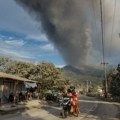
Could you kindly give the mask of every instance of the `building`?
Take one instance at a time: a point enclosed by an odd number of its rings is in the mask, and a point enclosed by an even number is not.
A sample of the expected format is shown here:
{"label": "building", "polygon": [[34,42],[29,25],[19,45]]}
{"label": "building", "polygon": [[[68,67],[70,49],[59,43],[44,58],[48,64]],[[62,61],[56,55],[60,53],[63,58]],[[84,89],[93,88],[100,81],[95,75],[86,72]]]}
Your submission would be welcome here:
{"label": "building", "polygon": [[15,96],[16,97],[19,92],[26,92],[26,84],[28,88],[31,84],[32,87],[37,87],[37,85],[35,81],[27,80],[29,79],[24,78],[14,75],[8,74],[1,72],[0,73],[0,101],[1,105],[3,103],[9,102],[7,101],[8,99],[10,94],[13,93]]}

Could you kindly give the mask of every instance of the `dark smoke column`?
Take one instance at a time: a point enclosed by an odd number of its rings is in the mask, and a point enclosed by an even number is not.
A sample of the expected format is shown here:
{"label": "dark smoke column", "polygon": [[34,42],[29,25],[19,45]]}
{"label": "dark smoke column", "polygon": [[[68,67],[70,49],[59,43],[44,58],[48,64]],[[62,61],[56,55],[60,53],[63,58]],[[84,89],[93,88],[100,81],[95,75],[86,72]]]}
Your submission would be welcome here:
{"label": "dark smoke column", "polygon": [[78,66],[86,63],[86,59],[92,45],[91,42],[91,37],[90,32],[91,34],[90,28],[90,24],[88,24],[88,19],[90,22],[90,19],[86,17],[90,14],[86,8],[87,8],[86,3],[92,2],[91,1],[91,0],[87,1],[89,0],[15,0],[15,1],[30,13],[38,22],[42,23],[42,26],[47,35],[49,39],[55,46],[62,55],[64,59],[66,62],[67,63],[74,66]]}

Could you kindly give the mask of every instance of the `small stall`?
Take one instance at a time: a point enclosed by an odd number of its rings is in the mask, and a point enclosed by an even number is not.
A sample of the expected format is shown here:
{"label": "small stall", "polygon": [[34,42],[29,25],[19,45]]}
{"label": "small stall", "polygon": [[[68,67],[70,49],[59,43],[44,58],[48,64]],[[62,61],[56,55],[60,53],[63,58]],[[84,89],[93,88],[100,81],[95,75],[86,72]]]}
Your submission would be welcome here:
{"label": "small stall", "polygon": [[[0,73],[0,104],[4,104],[10,102],[15,102],[19,100],[20,99],[20,95],[22,95],[22,97],[24,93],[24,95],[28,92],[28,89],[33,88],[37,88],[37,83],[35,81],[29,80],[25,78],[20,77],[15,75],[8,74],[1,72]],[[24,98],[25,100],[26,98],[24,96]]]}

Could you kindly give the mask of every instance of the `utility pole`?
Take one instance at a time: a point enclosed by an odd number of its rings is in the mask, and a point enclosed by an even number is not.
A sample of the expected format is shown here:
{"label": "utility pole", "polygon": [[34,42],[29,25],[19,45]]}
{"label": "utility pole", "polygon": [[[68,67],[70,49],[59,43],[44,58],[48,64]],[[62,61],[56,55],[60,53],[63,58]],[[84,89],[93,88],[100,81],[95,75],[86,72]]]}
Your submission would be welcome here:
{"label": "utility pole", "polygon": [[89,87],[88,84],[88,80],[86,81],[87,83],[87,94],[88,92]]}
{"label": "utility pole", "polygon": [[105,58],[104,47],[104,37],[103,24],[103,17],[102,4],[102,0],[100,0],[100,5],[101,19],[101,27],[102,41],[102,46],[103,58],[103,62],[100,64],[103,64],[104,69],[104,73],[105,85],[105,96],[107,99],[107,95],[108,89],[107,91],[108,87],[106,76],[106,65],[109,63],[105,62]]}
{"label": "utility pole", "polygon": [[106,62],[102,62],[101,64],[103,65],[104,69],[104,73],[105,85],[105,92],[107,98],[108,86],[106,74],[106,68],[108,63]]}

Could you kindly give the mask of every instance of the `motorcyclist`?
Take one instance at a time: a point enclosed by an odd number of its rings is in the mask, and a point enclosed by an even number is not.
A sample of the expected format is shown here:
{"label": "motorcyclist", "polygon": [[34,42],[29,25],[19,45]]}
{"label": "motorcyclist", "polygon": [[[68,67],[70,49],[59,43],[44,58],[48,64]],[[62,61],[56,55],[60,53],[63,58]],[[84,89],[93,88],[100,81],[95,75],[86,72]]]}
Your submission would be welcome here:
{"label": "motorcyclist", "polygon": [[60,114],[64,117],[68,117],[66,116],[70,114],[71,105],[70,104],[71,97],[70,94],[70,90],[68,89],[69,90],[64,90],[63,93],[62,97],[63,95],[62,107],[63,105],[62,112]]}

